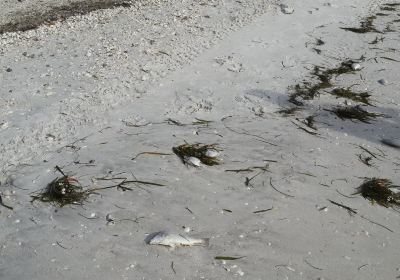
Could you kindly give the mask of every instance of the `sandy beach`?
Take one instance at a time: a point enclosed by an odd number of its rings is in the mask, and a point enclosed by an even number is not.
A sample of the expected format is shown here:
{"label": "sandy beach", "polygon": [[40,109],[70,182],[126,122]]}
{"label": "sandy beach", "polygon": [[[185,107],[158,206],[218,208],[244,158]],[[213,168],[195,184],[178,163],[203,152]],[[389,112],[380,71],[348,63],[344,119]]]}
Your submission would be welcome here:
{"label": "sandy beach", "polygon": [[[125,4],[49,19],[28,30],[0,33],[0,196],[0,280],[35,279],[361,279],[396,279],[400,277],[400,201],[397,197],[400,180],[400,57],[399,53],[400,3],[384,1],[339,0],[329,1],[266,1],[262,0],[160,1],[136,1]],[[40,197],[52,181],[65,176],[89,194],[82,202],[63,205],[41,201]],[[195,144],[215,146],[217,165],[191,166],[176,154],[177,146]],[[207,246],[169,248],[145,243],[146,238],[159,231],[209,239]],[[392,198],[382,202],[361,195],[358,188],[373,177],[392,181]],[[18,20],[15,16],[25,9],[5,1],[1,15],[0,28]],[[48,0],[43,19],[50,10],[59,12]],[[27,0],[26,7],[36,2]]]}

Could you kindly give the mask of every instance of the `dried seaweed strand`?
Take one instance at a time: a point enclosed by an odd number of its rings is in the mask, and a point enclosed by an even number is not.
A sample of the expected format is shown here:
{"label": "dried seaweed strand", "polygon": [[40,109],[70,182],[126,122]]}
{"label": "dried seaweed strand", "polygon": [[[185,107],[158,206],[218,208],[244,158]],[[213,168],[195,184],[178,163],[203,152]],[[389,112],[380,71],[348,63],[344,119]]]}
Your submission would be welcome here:
{"label": "dried seaweed strand", "polygon": [[3,203],[1,195],[0,196],[0,205],[10,210],[13,210],[13,207],[7,205]]}
{"label": "dried seaweed strand", "polygon": [[313,131],[311,131],[301,126],[293,121],[291,121],[297,128],[302,130],[308,133],[309,134],[314,135],[318,135],[318,133]]}
{"label": "dried seaweed strand", "polygon": [[337,202],[333,201],[329,199],[328,200],[328,201],[335,205],[340,207],[348,211],[348,212],[353,214],[357,214],[357,213],[356,209],[354,209],[350,207]]}
{"label": "dried seaweed strand", "polygon": [[387,227],[379,223],[373,221],[368,218],[367,218],[364,216],[359,214],[357,215],[371,223],[381,227],[393,233],[394,231]]}
{"label": "dried seaweed strand", "polygon": [[121,188],[123,191],[128,190],[132,190],[131,188],[123,186],[126,184],[137,184],[149,185],[158,186],[165,186],[165,185],[157,183],[150,182],[138,180],[127,180],[126,177],[123,181],[115,185],[104,187],[92,189],[92,191],[102,190],[114,188]]}
{"label": "dried seaweed strand", "polygon": [[367,149],[360,145],[357,145],[358,147],[366,152],[376,159],[378,159],[376,155]]}
{"label": "dried seaweed strand", "polygon": [[227,172],[233,172],[237,173],[244,172],[253,172],[254,170],[250,168],[245,168],[247,169],[229,169],[224,171]]}
{"label": "dried seaweed strand", "polygon": [[272,183],[272,178],[270,178],[270,186],[276,191],[288,197],[290,197],[294,198],[295,196],[287,194],[277,189]]}
{"label": "dried seaweed strand", "polygon": [[176,273],[176,272],[174,268],[174,263],[172,260],[171,264],[171,268],[174,273],[175,275]]}
{"label": "dried seaweed strand", "polygon": [[304,262],[311,267],[317,270],[324,270],[321,268],[317,267],[313,265],[309,262],[308,261],[307,259],[304,259]]}
{"label": "dried seaweed strand", "polygon": [[154,152],[142,152],[140,153],[139,153],[135,156],[132,158],[131,159],[131,160],[135,160],[137,158],[142,155],[162,155],[160,156],[167,155],[173,155],[170,153]]}
{"label": "dried seaweed strand", "polygon": [[262,213],[272,210],[273,210],[273,207],[270,208],[261,210],[254,211],[253,214]]}
{"label": "dried seaweed strand", "polygon": [[336,202],[328,199],[328,201],[335,205],[336,205],[346,210],[350,213],[357,215],[362,218],[373,224],[377,225],[391,232],[395,232],[394,231],[387,227],[383,225],[373,221],[360,214],[358,214],[356,210],[352,208]]}

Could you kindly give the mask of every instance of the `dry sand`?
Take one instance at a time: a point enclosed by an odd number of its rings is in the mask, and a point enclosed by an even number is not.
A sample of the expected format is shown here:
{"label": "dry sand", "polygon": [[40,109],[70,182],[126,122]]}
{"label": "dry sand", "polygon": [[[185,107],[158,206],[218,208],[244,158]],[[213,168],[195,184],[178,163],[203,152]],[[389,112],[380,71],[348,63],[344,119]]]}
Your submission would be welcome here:
{"label": "dry sand", "polygon": [[[384,1],[309,1],[288,3],[294,7],[294,14],[283,14],[278,4],[259,0],[245,1],[142,1],[133,7],[99,11],[27,32],[2,34],[0,38],[1,91],[0,132],[2,183],[0,187],[4,204],[12,206],[13,210],[2,207],[0,215],[0,279],[333,279],[396,279],[400,274],[399,212],[373,204],[358,195],[350,196],[366,177],[387,178],[400,185],[400,150],[380,143],[382,138],[395,142],[400,138],[399,79],[399,5],[382,10]],[[307,100],[294,115],[284,116],[276,111],[297,106],[287,101],[293,86],[305,80],[314,84],[318,82],[311,74],[316,64],[332,70],[346,60],[362,57],[361,70],[333,77],[331,82],[335,86],[370,92],[373,106],[363,108],[384,115],[368,123],[338,119],[331,111],[335,106],[358,102],[332,96],[326,87],[314,100]],[[166,186],[129,185],[133,190],[124,191],[113,188],[91,195],[84,205],[58,207],[40,202],[30,203],[32,192],[40,190],[60,174],[53,169],[57,165],[90,189],[120,183],[95,179],[103,177],[123,177],[162,184]],[[222,164],[211,167],[187,167],[174,155],[137,154],[145,152],[172,153],[171,148],[186,142],[217,143],[222,150]],[[178,248],[173,250],[144,244],[146,236],[161,229],[211,239],[208,247]],[[343,27],[358,27],[363,18],[381,13],[374,21],[377,32],[361,34],[339,29]],[[309,116],[315,116],[315,130],[306,126],[303,121]],[[356,209],[353,215],[328,200]],[[238,260],[215,260],[215,256],[238,256]],[[207,124],[193,124],[197,119],[212,121]],[[371,156],[370,167],[360,161]],[[226,172],[238,169],[252,169],[247,172]],[[385,78],[385,86],[377,82]]]}

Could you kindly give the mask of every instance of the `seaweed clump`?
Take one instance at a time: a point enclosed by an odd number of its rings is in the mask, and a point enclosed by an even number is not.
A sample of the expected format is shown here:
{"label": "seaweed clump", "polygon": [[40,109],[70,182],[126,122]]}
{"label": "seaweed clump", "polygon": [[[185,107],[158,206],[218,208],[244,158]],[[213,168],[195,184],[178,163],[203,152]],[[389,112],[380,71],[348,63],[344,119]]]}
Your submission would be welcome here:
{"label": "seaweed clump", "polygon": [[383,6],[395,7],[400,6],[400,3],[387,3],[383,4]]}
{"label": "seaweed clump", "polygon": [[304,100],[311,100],[319,96],[321,90],[332,87],[331,80],[331,74],[326,71],[322,71],[320,66],[315,66],[311,75],[317,78],[319,80],[315,85],[310,82],[304,82],[301,84],[296,84],[293,89],[294,92],[289,96],[289,102],[301,107],[303,103],[297,99],[300,97]]}
{"label": "seaweed clump", "polygon": [[360,27],[353,28],[355,27],[341,27],[341,29],[352,32],[361,34],[366,33],[381,33],[380,31],[376,29],[374,25],[374,20],[378,17],[374,16],[370,16],[361,21],[360,26]]}
{"label": "seaweed clump", "polygon": [[219,164],[219,160],[217,157],[219,154],[220,149],[218,148],[216,144],[202,144],[198,143],[194,144],[187,144],[187,143],[177,147],[173,147],[173,152],[181,159],[183,163],[191,165],[198,166],[197,161],[198,159],[202,163],[209,166],[217,165]]}
{"label": "seaweed clump", "polygon": [[323,72],[324,75],[329,77],[330,78],[334,77],[332,76],[337,76],[342,74],[346,74],[355,72],[357,70],[354,70],[352,65],[357,62],[363,61],[366,58],[362,56],[358,59],[354,59],[356,60],[350,59],[346,60],[341,63],[338,67],[329,69]]}
{"label": "seaweed clump", "polygon": [[396,188],[400,188],[400,186],[393,185],[391,181],[387,179],[373,178],[371,179],[365,179],[364,183],[359,186],[354,194],[361,194],[365,198],[369,200],[373,203],[375,202],[380,205],[389,208],[387,207],[395,206],[400,207],[400,193],[395,193],[390,189]]}
{"label": "seaweed clump", "polygon": [[380,7],[380,10],[385,11],[396,11],[396,8],[393,6],[385,6],[387,5]]}
{"label": "seaweed clump", "polygon": [[311,74],[311,75],[317,79],[317,83],[312,83],[307,81],[300,84],[296,84],[293,88],[293,92],[289,98],[289,102],[302,107],[303,103],[297,99],[299,98],[306,100],[311,100],[319,96],[322,90],[328,89],[333,87],[332,78],[339,76],[339,75],[351,73],[357,71],[353,69],[353,63],[361,61],[365,58],[363,56],[358,59],[354,60],[350,59],[343,61],[338,67],[325,69],[319,66],[315,66]]}
{"label": "seaweed clump", "polygon": [[365,110],[358,105],[355,106],[343,106],[337,107],[332,110],[327,110],[332,112],[341,119],[345,119],[356,120],[366,123],[371,123],[369,122],[377,117],[381,116],[380,114],[369,112]]}
{"label": "seaweed clump", "polygon": [[344,98],[349,99],[353,101],[362,103],[366,105],[372,105],[370,100],[369,99],[371,95],[367,92],[363,92],[357,93],[351,90],[350,86],[349,88],[336,88],[331,91],[331,94],[337,97],[338,98]]}
{"label": "seaweed clump", "polygon": [[64,174],[61,178],[57,178],[48,184],[47,187],[38,194],[32,196],[32,202],[36,200],[40,200],[42,202],[49,202],[54,204],[60,207],[70,204],[82,204],[87,198],[91,192],[89,191],[84,191],[75,178],[65,175]]}

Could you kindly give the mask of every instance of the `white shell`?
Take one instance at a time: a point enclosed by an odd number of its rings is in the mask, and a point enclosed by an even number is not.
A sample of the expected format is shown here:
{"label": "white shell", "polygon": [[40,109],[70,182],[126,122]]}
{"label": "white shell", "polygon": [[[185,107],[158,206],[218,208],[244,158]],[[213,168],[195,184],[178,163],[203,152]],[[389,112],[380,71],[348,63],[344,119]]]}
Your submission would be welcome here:
{"label": "white shell", "polygon": [[201,162],[200,159],[199,159],[195,157],[187,157],[184,159],[185,163],[186,163],[190,165],[198,167],[201,166]]}
{"label": "white shell", "polygon": [[217,151],[212,149],[208,149],[210,150],[206,150],[205,155],[205,156],[213,158],[217,157],[221,154]]}
{"label": "white shell", "polygon": [[354,71],[360,70],[361,69],[361,65],[358,63],[353,63],[351,66]]}

